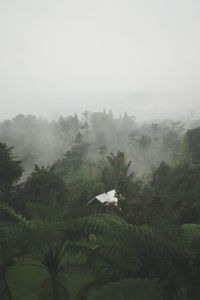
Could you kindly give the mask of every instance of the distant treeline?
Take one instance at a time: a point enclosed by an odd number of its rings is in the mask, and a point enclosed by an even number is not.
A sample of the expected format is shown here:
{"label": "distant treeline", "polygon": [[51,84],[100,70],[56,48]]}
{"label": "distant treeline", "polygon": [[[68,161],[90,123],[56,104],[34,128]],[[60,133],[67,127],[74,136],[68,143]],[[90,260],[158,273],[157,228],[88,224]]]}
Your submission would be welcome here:
{"label": "distant treeline", "polygon": [[134,117],[130,116],[126,113],[122,116],[114,117],[112,111],[90,113],[85,111],[80,118],[76,114],[66,117],[61,116],[58,120],[51,121],[31,115],[19,115],[11,120],[7,120],[0,123],[0,141],[10,146],[14,147],[15,154],[22,160],[25,171],[25,176],[31,172],[35,164],[48,166],[52,164],[55,160],[60,159],[69,149],[75,145],[77,137],[88,144],[86,158],[98,161],[101,157],[117,150],[124,151],[128,160],[132,160],[132,166],[136,174],[141,175],[147,173],[158,166],[163,160],[170,164],[179,160],[182,154],[183,144],[183,137],[188,127],[197,127],[200,123],[198,120],[192,124],[185,124],[169,120],[165,120],[157,122],[137,123]]}

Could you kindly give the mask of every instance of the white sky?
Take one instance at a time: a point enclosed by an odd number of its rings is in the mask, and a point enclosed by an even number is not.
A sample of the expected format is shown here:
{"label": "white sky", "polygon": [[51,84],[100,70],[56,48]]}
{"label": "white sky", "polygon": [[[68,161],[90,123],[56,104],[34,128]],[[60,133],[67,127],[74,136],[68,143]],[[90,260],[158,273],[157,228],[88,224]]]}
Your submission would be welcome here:
{"label": "white sky", "polygon": [[[161,92],[185,92],[200,93],[200,0],[194,0],[0,0],[0,90],[1,118],[12,113],[24,112],[35,113],[34,108],[43,105],[44,110],[46,104],[57,100],[52,100],[52,94],[54,99],[63,98],[70,93],[117,91],[122,92],[138,91]],[[66,100],[66,106],[71,105],[70,100]]]}

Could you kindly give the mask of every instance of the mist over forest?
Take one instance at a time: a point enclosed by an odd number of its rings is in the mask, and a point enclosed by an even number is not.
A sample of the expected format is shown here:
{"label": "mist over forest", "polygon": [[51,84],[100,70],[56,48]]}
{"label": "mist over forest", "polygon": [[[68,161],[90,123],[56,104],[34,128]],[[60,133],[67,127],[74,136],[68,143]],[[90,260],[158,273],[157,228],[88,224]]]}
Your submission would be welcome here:
{"label": "mist over forest", "polygon": [[159,166],[163,160],[170,164],[177,163],[182,154],[183,138],[187,130],[200,126],[200,119],[187,118],[181,121],[166,119],[150,120],[137,122],[135,117],[126,113],[115,116],[111,110],[108,111],[104,110],[101,112],[93,112],[86,111],[82,114],[77,115],[76,113],[65,117],[61,116],[54,120],[50,120],[32,115],[26,115],[20,114],[10,120],[6,120],[0,123],[0,140],[5,143],[10,147],[14,147],[14,153],[22,162],[25,176],[32,172],[34,165],[45,166],[52,165],[55,161],[61,159],[76,143],[77,136],[81,135],[79,143],[87,143],[87,148],[84,154],[86,159],[98,162],[102,156],[106,157],[109,153],[116,153],[116,149],[125,153],[126,159],[132,161],[132,165],[131,169],[139,176],[148,175],[150,171]]}
{"label": "mist over forest", "polygon": [[0,300],[200,300],[200,64],[200,0],[20,0],[0,0]]}
{"label": "mist over forest", "polygon": [[[185,132],[189,129],[199,126],[200,103],[198,94],[186,93],[153,93],[137,92],[133,93],[115,92],[70,93],[68,96],[55,99],[52,95],[36,96],[26,95],[19,100],[17,109],[4,108],[1,112],[4,117],[0,123],[0,139],[11,147],[14,147],[14,152],[22,161],[25,177],[31,172],[35,164],[46,166],[53,164],[56,160],[61,159],[64,154],[74,146],[77,134],[81,134],[83,140],[89,144],[86,158],[97,161],[100,157],[99,149],[105,146],[105,155],[118,150],[125,152],[127,159],[132,161],[132,168],[138,176],[146,175],[163,161],[171,164],[177,160],[180,154],[182,141]],[[6,120],[5,115],[13,115]]]}
{"label": "mist over forest", "polygon": [[171,297],[176,300],[194,300],[199,294],[199,277],[200,207],[199,202],[200,180],[200,119],[193,116],[181,120],[170,119],[148,120],[138,122],[135,117],[125,112],[117,117],[112,111],[86,112],[64,116],[60,116],[53,120],[31,115],[19,114],[13,118],[0,122],[0,284],[0,299],[11,300],[31,299],[62,300],[68,299],[81,300],[107,299],[132,300],[167,300]]}

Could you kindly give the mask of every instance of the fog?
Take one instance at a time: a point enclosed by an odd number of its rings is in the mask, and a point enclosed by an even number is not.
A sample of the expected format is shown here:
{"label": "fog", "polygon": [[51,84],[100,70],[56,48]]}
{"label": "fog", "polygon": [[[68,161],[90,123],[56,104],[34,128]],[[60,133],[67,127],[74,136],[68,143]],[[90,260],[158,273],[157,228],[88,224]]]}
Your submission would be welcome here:
{"label": "fog", "polygon": [[134,116],[139,121],[157,120],[166,119],[182,120],[193,119],[198,119],[200,112],[200,98],[199,94],[189,93],[182,94],[172,93],[150,93],[140,92],[136,93],[120,92],[104,92],[100,92],[78,93],[76,92],[65,95],[59,94],[46,94],[40,93],[31,95],[31,94],[22,95],[19,99],[16,95],[13,99],[9,99],[2,101],[3,105],[0,112],[0,120],[10,119],[19,114],[31,114],[44,117],[50,120],[57,119],[60,115],[67,116],[76,112],[79,116],[86,110],[91,112],[107,110],[108,112],[110,108],[116,117],[126,112]]}
{"label": "fog", "polygon": [[200,89],[199,81],[200,75],[200,33],[200,2],[196,0],[102,0],[65,0],[37,0],[33,1],[19,0],[0,0],[0,102],[1,106],[0,119],[11,118],[20,113],[41,115],[52,118],[58,115],[87,110],[94,111],[111,108],[116,114],[128,111],[139,119],[180,117],[199,113],[200,109],[199,99]]}

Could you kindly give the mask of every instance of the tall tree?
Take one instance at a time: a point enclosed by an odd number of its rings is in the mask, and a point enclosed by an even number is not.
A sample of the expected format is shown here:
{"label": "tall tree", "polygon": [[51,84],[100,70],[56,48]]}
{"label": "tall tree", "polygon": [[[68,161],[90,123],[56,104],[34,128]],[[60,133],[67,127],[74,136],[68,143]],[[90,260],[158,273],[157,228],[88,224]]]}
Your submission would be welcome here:
{"label": "tall tree", "polygon": [[2,143],[0,143],[0,192],[3,193],[8,193],[11,189],[14,183],[16,183],[20,178],[22,174],[23,170],[22,166],[21,165],[21,161],[17,160],[12,151],[12,147],[8,148],[6,144]]}
{"label": "tall tree", "polygon": [[189,160],[194,163],[200,163],[200,127],[193,129],[187,131],[185,138],[186,150],[186,155]]}

